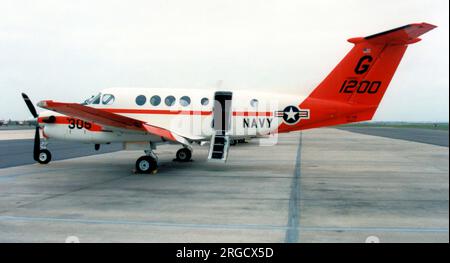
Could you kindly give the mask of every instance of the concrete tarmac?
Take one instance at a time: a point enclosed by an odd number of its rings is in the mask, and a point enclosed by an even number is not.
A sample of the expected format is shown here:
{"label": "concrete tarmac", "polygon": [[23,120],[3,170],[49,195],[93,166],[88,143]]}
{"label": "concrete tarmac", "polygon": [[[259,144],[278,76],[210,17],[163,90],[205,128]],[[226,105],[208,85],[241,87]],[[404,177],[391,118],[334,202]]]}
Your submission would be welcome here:
{"label": "concrete tarmac", "polygon": [[0,130],[0,142],[7,140],[12,140],[33,139],[35,134],[35,129],[24,129],[16,130],[10,129],[12,130],[6,130],[3,128],[1,129]]}
{"label": "concrete tarmac", "polygon": [[[20,139],[18,140],[0,140],[0,168],[4,168],[35,163],[33,156],[34,139]],[[101,145],[100,151],[95,151],[93,144],[84,144],[76,142],[72,142],[52,140],[48,146],[48,148],[51,152],[52,156],[52,160],[61,160],[78,157],[117,151],[123,149],[122,144],[117,143]]]}
{"label": "concrete tarmac", "polygon": [[406,128],[384,127],[339,127],[341,129],[353,132],[384,137],[418,142],[431,144],[441,146],[449,146],[449,130],[437,130],[418,128]]}
{"label": "concrete tarmac", "polygon": [[277,146],[261,147],[256,141],[232,147],[226,164],[206,162],[208,147],[194,147],[194,162],[180,163],[172,161],[178,146],[161,146],[157,151],[160,163],[159,172],[155,175],[137,175],[132,172],[135,160],[143,153],[122,151],[52,162],[48,165],[28,165],[0,169],[0,242],[64,242],[68,236],[77,236],[81,242],[364,242],[370,236],[375,236],[382,242],[449,242],[449,148],[432,145],[359,134],[336,129],[316,129],[310,131],[281,135]]}

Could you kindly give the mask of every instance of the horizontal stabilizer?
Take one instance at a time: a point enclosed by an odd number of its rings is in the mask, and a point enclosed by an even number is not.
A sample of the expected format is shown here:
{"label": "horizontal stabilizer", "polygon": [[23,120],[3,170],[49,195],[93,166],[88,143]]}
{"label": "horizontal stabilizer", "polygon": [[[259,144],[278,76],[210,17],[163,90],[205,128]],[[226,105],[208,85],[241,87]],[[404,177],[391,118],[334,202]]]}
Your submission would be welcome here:
{"label": "horizontal stabilizer", "polygon": [[379,33],[375,34],[362,38],[352,38],[347,41],[355,44],[363,41],[367,41],[373,43],[377,43],[384,44],[382,43],[397,44],[411,44],[420,41],[418,37],[437,27],[431,24],[425,23],[413,23],[415,24],[410,24],[400,27]]}

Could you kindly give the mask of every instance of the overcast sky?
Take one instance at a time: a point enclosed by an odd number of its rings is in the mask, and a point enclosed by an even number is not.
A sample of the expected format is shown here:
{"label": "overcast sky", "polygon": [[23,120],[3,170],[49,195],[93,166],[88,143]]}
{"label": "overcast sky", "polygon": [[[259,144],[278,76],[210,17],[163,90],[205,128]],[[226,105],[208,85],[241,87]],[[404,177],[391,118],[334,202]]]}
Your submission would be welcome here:
{"label": "overcast sky", "polygon": [[191,88],[214,88],[218,80],[223,80],[223,87],[307,94],[322,80],[352,47],[347,38],[368,35],[414,22],[427,22],[440,26],[422,37],[423,41],[409,47],[376,115],[374,120],[433,121],[449,121],[449,11],[448,0],[321,1],[260,1],[220,1],[216,0],[190,1],[155,0],[149,1],[94,1],[0,0],[0,119],[30,119],[30,115],[20,96],[21,91],[28,93],[34,103],[44,99],[78,102],[104,88],[122,86],[132,87]]}

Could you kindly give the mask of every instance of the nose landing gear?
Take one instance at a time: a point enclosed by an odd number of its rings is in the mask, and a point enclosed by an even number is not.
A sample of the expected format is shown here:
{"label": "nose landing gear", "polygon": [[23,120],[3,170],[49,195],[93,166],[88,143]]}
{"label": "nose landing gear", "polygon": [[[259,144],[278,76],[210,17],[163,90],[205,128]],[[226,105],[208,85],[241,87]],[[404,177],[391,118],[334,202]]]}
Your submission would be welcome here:
{"label": "nose landing gear", "polygon": [[45,149],[40,149],[39,152],[38,157],[37,159],[38,163],[43,164],[48,164],[51,160],[51,154],[49,150]]}
{"label": "nose landing gear", "polygon": [[50,151],[47,148],[48,143],[45,139],[39,144],[35,142],[36,145],[40,145],[38,146],[34,146],[39,148],[34,150],[35,152],[36,150],[38,151],[34,153],[34,160],[41,164],[48,164],[51,160],[52,156]]}
{"label": "nose landing gear", "polygon": [[[42,164],[46,164],[50,162],[51,160],[51,153],[46,149],[47,143],[47,142],[48,141],[44,140],[41,145],[40,134],[40,130],[41,128],[38,121],[38,117],[39,117],[33,104],[29,98],[26,94],[22,93],[22,98],[23,96],[24,101],[28,108],[32,116],[35,118],[36,122],[34,139],[33,152],[33,159],[39,163]],[[46,118],[44,122],[48,123],[52,123],[56,120],[54,116],[49,116],[51,117]]]}

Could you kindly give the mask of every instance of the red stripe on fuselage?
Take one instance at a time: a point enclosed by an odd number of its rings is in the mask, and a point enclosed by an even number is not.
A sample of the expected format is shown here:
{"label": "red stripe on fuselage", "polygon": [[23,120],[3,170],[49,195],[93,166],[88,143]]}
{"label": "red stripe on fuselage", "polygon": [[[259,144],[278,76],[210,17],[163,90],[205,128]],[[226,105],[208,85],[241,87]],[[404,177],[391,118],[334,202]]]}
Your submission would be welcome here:
{"label": "red stripe on fuselage", "polygon": [[268,117],[273,115],[273,113],[271,112],[233,112],[233,116],[261,116]]}
{"label": "red stripe on fuselage", "polygon": [[184,115],[209,115],[213,112],[209,111],[202,111],[182,110],[161,110],[141,109],[122,109],[108,108],[102,109],[104,108],[99,108],[97,109],[102,110],[113,113],[144,114],[153,114],[174,115],[179,115],[177,114]]}
{"label": "red stripe on fuselage", "polygon": [[[213,111],[204,111],[182,110],[167,110],[145,109],[123,109],[107,108],[103,109],[99,107],[98,109],[106,111],[113,113],[134,114],[150,114],[173,115],[200,115],[204,116],[211,115]],[[271,112],[260,112],[240,111],[233,111],[233,116],[271,116],[274,114]]]}

